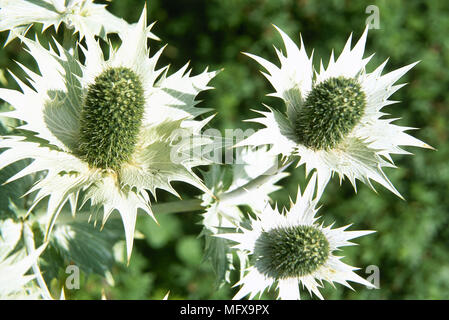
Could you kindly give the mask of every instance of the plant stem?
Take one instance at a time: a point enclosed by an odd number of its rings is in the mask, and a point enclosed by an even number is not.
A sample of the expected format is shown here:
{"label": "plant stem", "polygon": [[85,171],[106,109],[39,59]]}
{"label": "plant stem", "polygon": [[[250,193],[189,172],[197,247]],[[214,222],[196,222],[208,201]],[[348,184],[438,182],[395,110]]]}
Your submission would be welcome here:
{"label": "plant stem", "polygon": [[257,188],[267,182],[271,179],[277,174],[284,171],[292,162],[290,162],[280,168],[277,164],[265,171],[265,172],[254,179],[248,182],[242,186],[235,189],[229,192],[224,193],[219,196],[219,200],[224,201],[241,196],[247,194],[249,190]]}
{"label": "plant stem", "polygon": [[191,199],[187,200],[182,200],[164,203],[152,205],[153,212],[156,214],[161,214],[178,213],[196,211],[206,209],[202,205],[202,200],[198,199]]}
{"label": "plant stem", "polygon": [[[260,175],[237,189],[221,194],[218,198],[219,201],[223,201],[244,195],[250,190],[258,187],[273,178],[277,174],[284,171],[293,162],[289,162],[281,167],[282,164],[278,164],[270,168]],[[204,210],[205,208],[202,204],[202,199],[190,199],[188,200],[182,200],[153,204],[151,207],[154,214],[163,214],[180,213]],[[57,222],[62,223],[66,222],[66,220],[73,221],[72,215],[62,211]],[[83,217],[87,219],[91,216],[88,213],[80,215],[76,217]],[[111,215],[111,217],[121,217],[118,215]]]}
{"label": "plant stem", "polygon": [[73,30],[64,25],[63,42],[63,48],[68,51],[70,52],[72,48],[72,46]]}

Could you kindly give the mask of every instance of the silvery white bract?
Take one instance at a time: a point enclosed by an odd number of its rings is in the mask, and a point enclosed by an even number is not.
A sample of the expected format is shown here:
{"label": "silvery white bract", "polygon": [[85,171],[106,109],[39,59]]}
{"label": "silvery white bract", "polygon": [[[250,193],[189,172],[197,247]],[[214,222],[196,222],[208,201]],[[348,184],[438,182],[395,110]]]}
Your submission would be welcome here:
{"label": "silvery white bract", "polygon": [[250,218],[251,229],[240,227],[241,232],[218,234],[217,236],[237,242],[234,248],[247,255],[246,260],[251,262],[246,268],[245,274],[236,285],[242,286],[233,299],[240,299],[248,295],[252,300],[257,294],[261,294],[275,284],[278,290],[278,298],[290,300],[300,299],[299,285],[305,287],[308,291],[323,299],[319,289],[323,285],[323,280],[332,283],[339,283],[350,288],[348,281],[356,282],[370,287],[374,286],[353,272],[358,269],[341,262],[342,257],[334,255],[334,251],[338,251],[340,247],[354,245],[349,240],[372,233],[374,231],[345,231],[349,226],[332,229],[330,225],[326,227],[317,223],[318,217],[315,217],[317,211],[316,206],[318,199],[313,197],[315,186],[315,174],[303,194],[298,190],[296,203],[292,203],[289,211],[282,213],[268,205],[255,219]]}
{"label": "silvery white bract", "polygon": [[21,299],[36,299],[41,297],[41,290],[31,282],[36,277],[33,275],[26,275],[27,271],[36,263],[39,256],[45,248],[46,243],[34,251],[27,254],[25,249],[15,252],[14,250],[21,238],[22,232],[22,225],[15,223],[10,219],[0,221],[0,299]]}
{"label": "silvery white bract", "polygon": [[[2,137],[0,148],[8,148],[0,156],[0,169],[26,157],[35,161],[7,181],[9,182],[35,172],[45,171],[45,176],[28,191],[37,193],[33,206],[49,195],[47,219],[47,236],[52,228],[58,215],[65,203],[69,200],[73,211],[77,210],[78,196],[82,195],[82,205],[88,201],[95,207],[104,207],[103,224],[115,209],[120,213],[125,228],[128,257],[131,253],[137,212],[139,208],[152,215],[147,190],[155,195],[156,189],[163,189],[178,195],[171,185],[171,181],[183,181],[208,192],[207,188],[192,171],[193,167],[207,163],[203,158],[193,154],[178,161],[171,161],[174,154],[190,154],[189,150],[207,143],[207,139],[199,137],[201,129],[210,119],[195,121],[195,117],[209,110],[196,108],[195,96],[201,91],[209,89],[207,85],[216,73],[207,71],[192,77],[187,65],[172,75],[167,75],[168,67],[156,69],[156,64],[163,48],[150,58],[147,42],[146,10],[118,49],[110,49],[109,59],[105,60],[99,45],[90,34],[86,34],[87,48],[81,47],[85,58],[84,65],[57,43],[59,53],[44,48],[38,42],[21,37],[29,52],[37,62],[41,75],[37,74],[23,66],[32,88],[15,77],[23,92],[0,88],[0,98],[9,103],[14,109],[1,115],[22,120],[24,124],[19,127],[21,135]],[[179,142],[180,131],[192,139]]]}
{"label": "silvery white bract", "polygon": [[[212,166],[210,171],[203,174],[205,183],[216,197],[215,199],[208,194],[203,194],[203,206],[207,207],[203,222],[205,227],[216,232],[216,227],[234,227],[239,226],[242,213],[237,206],[246,205],[257,211],[262,209],[265,203],[271,201],[268,195],[282,188],[275,184],[290,174],[278,170],[278,166],[277,157],[268,153],[266,147],[256,148],[237,148],[236,163],[229,168],[217,165]],[[228,180],[229,184],[225,185]]]}
{"label": "silvery white bract", "polygon": [[[75,33],[79,32],[81,40],[87,34],[97,35],[103,37],[110,33],[118,33],[123,40],[126,35],[130,26],[126,21],[113,15],[106,10],[106,5],[93,3],[93,0],[43,0],[39,1],[29,0],[0,0],[0,31],[11,30],[7,43],[22,33],[31,25],[35,23],[39,23],[43,24],[43,31],[53,25],[57,30],[62,22],[69,28],[74,29]],[[157,40],[159,39],[147,29],[148,37]]]}
{"label": "silvery white bract", "polygon": [[386,65],[386,61],[369,74],[364,69],[371,57],[363,58],[368,27],[352,50],[350,37],[341,54],[335,62],[332,52],[327,69],[321,65],[320,72],[313,72],[312,57],[308,56],[302,42],[300,48],[281,30],[277,28],[281,35],[286,48],[286,56],[276,48],[281,65],[280,67],[256,55],[246,54],[261,64],[269,72],[264,74],[276,91],[269,95],[283,99],[286,105],[286,113],[267,107],[269,111],[258,111],[263,117],[250,120],[263,124],[266,128],[262,128],[239,145],[272,145],[272,152],[287,157],[298,158],[298,166],[304,164],[307,174],[315,168],[317,172],[319,193],[321,193],[333,174],[337,173],[342,181],[346,176],[355,188],[357,179],[373,187],[370,180],[376,181],[397,195],[401,196],[383,172],[382,167],[395,167],[390,154],[409,154],[399,146],[431,147],[404,132],[413,128],[399,126],[391,123],[398,119],[384,119],[382,108],[396,102],[387,99],[405,84],[393,84],[417,63],[414,63],[383,75],[382,71]]}
{"label": "silvery white bract", "polygon": [[[209,171],[203,173],[204,181],[216,197],[213,197],[205,192],[202,197],[203,201],[202,205],[206,208],[202,222],[204,228],[202,233],[206,238],[205,257],[210,259],[218,278],[218,282],[225,281],[230,282],[229,271],[233,269],[233,258],[225,239],[212,236],[227,228],[238,228],[243,218],[243,213],[239,206],[249,206],[254,212],[262,209],[265,203],[271,201],[269,195],[281,188],[277,183],[289,174],[278,169],[277,157],[268,153],[266,147],[254,149],[245,147],[236,149],[235,163],[231,166],[215,165],[211,166]],[[244,257],[238,253],[242,266],[244,262]]]}

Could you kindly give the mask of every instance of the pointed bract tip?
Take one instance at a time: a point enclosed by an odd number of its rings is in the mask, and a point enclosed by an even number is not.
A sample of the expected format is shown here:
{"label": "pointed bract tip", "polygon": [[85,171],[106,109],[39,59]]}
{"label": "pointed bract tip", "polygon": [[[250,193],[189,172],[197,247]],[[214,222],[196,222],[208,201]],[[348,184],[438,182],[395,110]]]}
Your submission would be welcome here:
{"label": "pointed bract tip", "polygon": [[147,6],[145,2],[141,15],[137,24],[140,26],[143,26],[146,30],[147,26],[147,21],[146,23],[147,17]]}
{"label": "pointed bract tip", "polygon": [[368,23],[365,27],[365,28],[363,32],[362,37],[367,35],[369,30],[369,26]]}
{"label": "pointed bract tip", "polygon": [[415,62],[410,64],[411,67],[409,68],[413,68],[414,67],[422,61],[420,60],[419,60]]}
{"label": "pointed bract tip", "polygon": [[300,39],[300,45],[301,47],[299,48],[303,49],[304,48],[304,44],[303,39],[301,31],[299,35]]}
{"label": "pointed bract tip", "polygon": [[397,193],[393,193],[396,194],[401,200],[406,201],[406,200],[398,191]]}
{"label": "pointed bract tip", "polygon": [[241,51],[240,53],[244,55],[253,59],[254,59],[255,55],[248,52],[245,52]]}

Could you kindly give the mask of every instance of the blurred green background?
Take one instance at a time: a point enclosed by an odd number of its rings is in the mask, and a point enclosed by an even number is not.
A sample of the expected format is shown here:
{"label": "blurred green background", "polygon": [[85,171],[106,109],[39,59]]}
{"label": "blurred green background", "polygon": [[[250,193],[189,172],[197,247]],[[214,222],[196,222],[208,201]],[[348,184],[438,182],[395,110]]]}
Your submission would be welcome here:
{"label": "blurred green background", "polygon": [[[321,58],[326,66],[332,48],[339,55],[351,31],[357,40],[362,33],[367,18],[366,7],[370,5],[379,6],[380,29],[370,30],[365,55],[376,53],[368,66],[371,71],[388,57],[387,72],[419,60],[419,64],[399,81],[409,83],[392,97],[400,103],[387,107],[386,111],[399,120],[397,124],[419,128],[413,135],[435,147],[437,151],[409,149],[415,156],[394,156],[398,169],[387,170],[387,174],[406,200],[401,200],[377,184],[378,194],[360,183],[357,195],[346,180],[340,188],[337,178],[332,180],[323,196],[321,212],[326,224],[336,221],[336,227],[353,223],[353,229],[372,229],[378,232],[355,241],[361,245],[343,249],[344,262],[362,268],[357,272],[366,279],[370,274],[365,271],[369,265],[378,266],[380,271],[380,290],[369,290],[360,285],[354,285],[356,292],[338,285],[336,289],[325,283],[324,296],[328,299],[449,299],[449,198],[447,194],[449,183],[448,107],[449,93],[449,2],[417,0],[352,1],[268,0],[152,0],[147,3],[150,21],[158,20],[153,30],[163,41],[150,43],[155,50],[168,43],[159,65],[171,64],[172,72],[190,60],[194,73],[200,73],[207,65],[212,69],[225,69],[211,83],[217,89],[201,94],[202,106],[215,108],[218,114],[209,126],[219,129],[257,127],[242,120],[256,116],[250,109],[262,109],[262,102],[278,108],[284,107],[279,99],[266,97],[272,90],[267,80],[260,74],[258,64],[240,53],[250,52],[277,62],[272,45],[283,48],[280,37],[271,24],[279,26],[298,43],[300,32],[309,54],[314,49],[314,63],[317,68]],[[159,227],[148,217],[139,217],[137,228],[145,237],[137,240],[129,267],[117,263],[112,270],[115,286],[109,286],[102,278],[92,275],[84,278],[80,290],[66,293],[71,299],[99,299],[104,286],[107,299],[160,299],[170,290],[170,299],[230,299],[237,290],[229,285],[216,287],[214,272],[208,262],[202,262],[204,240],[198,237],[201,230],[201,212],[158,215]],[[144,0],[114,0],[109,6],[110,12],[131,22],[138,21]],[[8,68],[21,75],[10,59],[32,63],[30,57],[25,54],[16,40],[0,52],[0,69]],[[288,196],[296,194],[298,181],[303,181],[304,172],[299,168],[281,182],[286,188],[272,195],[281,206],[288,205]],[[177,187],[186,199],[197,194],[196,190],[179,183]],[[160,191],[160,201],[176,199]],[[273,291],[263,298],[274,298]],[[8,86],[15,86],[10,80]]]}

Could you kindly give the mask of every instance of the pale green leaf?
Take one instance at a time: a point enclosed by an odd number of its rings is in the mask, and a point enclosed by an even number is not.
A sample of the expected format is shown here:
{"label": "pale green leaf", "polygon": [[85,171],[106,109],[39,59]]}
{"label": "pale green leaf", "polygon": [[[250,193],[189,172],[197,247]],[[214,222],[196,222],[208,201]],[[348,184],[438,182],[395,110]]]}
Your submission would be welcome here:
{"label": "pale green leaf", "polygon": [[89,213],[85,212],[78,213],[77,218],[71,218],[70,212],[63,212],[63,222],[57,222],[54,228],[50,241],[51,245],[62,255],[66,262],[74,264],[87,273],[96,273],[105,276],[106,272],[110,270],[115,260],[114,257],[113,247],[117,241],[122,239],[123,228],[119,220],[111,220],[100,231],[100,225],[95,226],[93,223],[89,223],[83,219]]}

